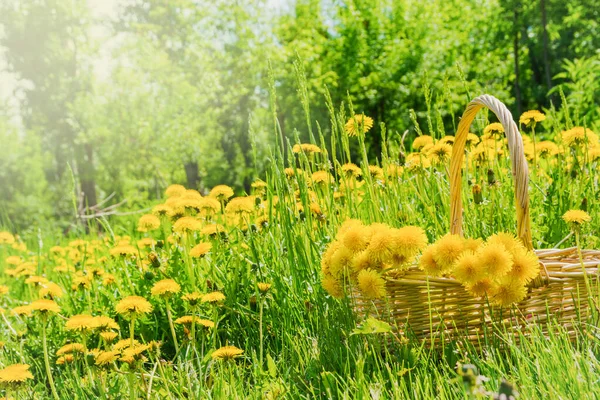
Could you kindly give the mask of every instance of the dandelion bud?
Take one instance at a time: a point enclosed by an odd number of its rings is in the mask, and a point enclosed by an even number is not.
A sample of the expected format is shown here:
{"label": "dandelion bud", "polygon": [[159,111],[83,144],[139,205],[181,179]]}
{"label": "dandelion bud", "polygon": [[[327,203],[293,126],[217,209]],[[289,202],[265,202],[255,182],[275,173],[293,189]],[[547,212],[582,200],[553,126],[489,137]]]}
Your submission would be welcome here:
{"label": "dandelion bud", "polygon": [[150,271],[146,271],[144,274],[144,279],[148,281],[152,281],[154,279],[155,275],[154,273]]}
{"label": "dandelion bud", "polygon": [[399,161],[399,165],[404,166],[406,162],[406,156],[404,152],[403,151],[399,151],[398,159]]}
{"label": "dandelion bud", "polygon": [[475,183],[472,187],[472,191],[473,197],[475,204],[482,204],[483,202],[482,189],[480,185],[476,184]]}
{"label": "dandelion bud", "polygon": [[159,268],[161,266],[161,262],[158,256],[155,252],[151,252],[148,256],[148,259],[150,263],[151,267],[155,268]]}
{"label": "dandelion bud", "polygon": [[487,174],[488,180],[488,184],[491,186],[496,184],[495,174],[493,170],[492,169],[488,169]]}

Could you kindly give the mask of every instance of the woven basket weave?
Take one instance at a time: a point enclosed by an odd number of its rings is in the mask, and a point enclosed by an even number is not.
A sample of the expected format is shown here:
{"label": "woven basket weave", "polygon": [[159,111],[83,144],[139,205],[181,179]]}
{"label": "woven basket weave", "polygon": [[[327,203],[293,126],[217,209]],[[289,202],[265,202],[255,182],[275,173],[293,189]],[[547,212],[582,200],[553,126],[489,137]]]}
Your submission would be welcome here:
{"label": "woven basket weave", "polygon": [[[444,341],[465,340],[477,346],[481,345],[485,339],[500,332],[508,332],[518,338],[520,333],[527,334],[529,325],[534,322],[546,333],[549,319],[554,319],[563,326],[571,337],[576,336],[575,321],[585,321],[590,313],[588,290],[597,287],[598,267],[600,263],[600,250],[582,250],[584,271],[576,247],[565,249],[548,249],[534,250],[541,262],[540,275],[529,284],[527,298],[511,307],[502,309],[491,306],[487,298],[476,298],[465,290],[459,282],[452,278],[439,278],[429,277],[415,265],[397,277],[387,277],[387,298],[383,300],[368,300],[355,291],[355,309],[360,314],[376,314],[381,318],[392,320],[401,331],[418,339],[427,339],[427,343],[432,344],[436,338]],[[507,137],[515,186],[517,235],[528,249],[533,250],[530,227],[528,184],[528,165],[524,154],[522,138],[510,112],[502,102],[490,95],[482,95],[469,103],[460,121],[455,138],[450,167],[451,233],[462,235],[462,212],[461,177],[465,145],[470,126],[479,110],[485,106],[495,113],[504,128]]]}

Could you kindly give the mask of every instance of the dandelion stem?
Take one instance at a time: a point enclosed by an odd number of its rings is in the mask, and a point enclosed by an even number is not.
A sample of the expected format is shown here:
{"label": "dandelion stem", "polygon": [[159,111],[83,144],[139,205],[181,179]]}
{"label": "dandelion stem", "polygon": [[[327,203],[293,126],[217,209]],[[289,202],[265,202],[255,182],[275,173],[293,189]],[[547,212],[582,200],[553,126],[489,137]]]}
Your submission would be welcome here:
{"label": "dandelion stem", "polygon": [[54,399],[58,400],[59,398],[55,385],[53,378],[49,360],[47,344],[47,337],[46,333],[47,317],[44,316],[42,319],[42,339],[44,358],[46,372],[51,389]]}
{"label": "dandelion stem", "polygon": [[168,299],[165,299],[166,309],[167,316],[171,332],[173,339],[174,346],[177,354],[178,350],[179,352],[179,348],[177,340],[176,332],[174,328],[170,306]]}
{"label": "dandelion stem", "polygon": [[135,319],[132,315],[130,322],[130,345],[133,349],[134,345],[134,333]]}
{"label": "dandelion stem", "polygon": [[533,122],[532,125],[532,132],[533,152],[533,159],[534,163],[533,168],[534,175],[537,179],[537,157],[536,148],[535,129],[535,122]]}
{"label": "dandelion stem", "polygon": [[264,300],[262,295],[261,298],[259,306],[259,333],[260,347],[259,354],[260,368],[262,372],[263,366],[263,356],[264,352],[263,337],[263,312]]}

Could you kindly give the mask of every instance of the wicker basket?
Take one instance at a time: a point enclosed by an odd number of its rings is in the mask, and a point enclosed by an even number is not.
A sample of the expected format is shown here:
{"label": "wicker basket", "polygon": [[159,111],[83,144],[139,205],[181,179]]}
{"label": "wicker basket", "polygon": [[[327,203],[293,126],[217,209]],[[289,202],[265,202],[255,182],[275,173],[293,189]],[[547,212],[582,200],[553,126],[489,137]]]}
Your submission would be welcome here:
{"label": "wicker basket", "polygon": [[[510,308],[501,309],[491,306],[486,298],[474,298],[456,279],[428,277],[415,265],[400,276],[387,279],[388,298],[380,301],[367,300],[355,291],[355,307],[359,314],[376,314],[381,318],[391,320],[404,334],[425,340],[426,344],[432,345],[437,341],[468,341],[477,347],[502,332],[508,332],[519,338],[521,333],[527,335],[528,328],[533,322],[546,333],[549,321],[553,319],[563,326],[572,338],[576,335],[576,321],[586,321],[591,312],[587,294],[590,288],[598,289],[598,267],[600,263],[600,250],[583,250],[584,271],[576,248],[534,250],[541,263],[541,274],[529,286],[527,298]],[[522,138],[512,116],[504,104],[491,95],[482,95],[469,103],[461,119],[455,138],[450,167],[451,233],[462,235],[462,212],[461,177],[465,145],[470,126],[477,112],[483,107],[487,107],[496,114],[506,133],[515,183],[517,234],[527,248],[533,249],[530,229],[528,183],[528,166],[524,155]]]}

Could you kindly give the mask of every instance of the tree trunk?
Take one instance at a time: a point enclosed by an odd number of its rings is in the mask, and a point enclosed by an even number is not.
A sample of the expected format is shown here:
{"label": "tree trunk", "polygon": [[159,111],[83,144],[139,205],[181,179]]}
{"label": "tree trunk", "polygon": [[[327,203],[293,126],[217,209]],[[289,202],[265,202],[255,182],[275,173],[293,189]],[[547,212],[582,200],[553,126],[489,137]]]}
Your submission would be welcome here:
{"label": "tree trunk", "polygon": [[546,0],[540,0],[541,16],[542,21],[543,41],[543,57],[545,73],[547,87],[549,91],[552,87],[550,66],[549,55],[549,42],[547,28],[547,23]]}
{"label": "tree trunk", "polygon": [[521,114],[521,95],[519,83],[519,40],[518,17],[518,10],[516,4],[514,8],[513,21],[513,28],[514,32],[513,43],[514,68],[515,78],[515,98],[517,115],[520,116]]}
{"label": "tree trunk", "polygon": [[79,148],[77,152],[79,171],[79,176],[81,188],[84,198],[84,205],[87,207],[91,207],[97,205],[97,198],[95,178],[95,171],[93,157],[93,149],[91,144],[87,143],[82,146],[78,146]]}
{"label": "tree trunk", "polygon": [[185,164],[184,165],[187,181],[187,185],[189,189],[197,189],[199,180],[199,167],[197,161],[192,161]]}

